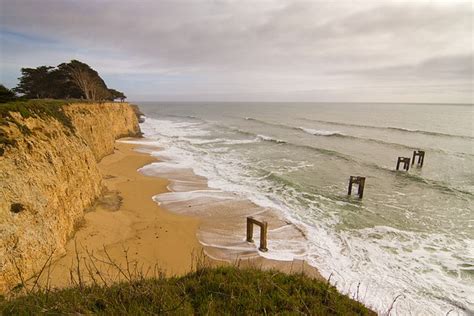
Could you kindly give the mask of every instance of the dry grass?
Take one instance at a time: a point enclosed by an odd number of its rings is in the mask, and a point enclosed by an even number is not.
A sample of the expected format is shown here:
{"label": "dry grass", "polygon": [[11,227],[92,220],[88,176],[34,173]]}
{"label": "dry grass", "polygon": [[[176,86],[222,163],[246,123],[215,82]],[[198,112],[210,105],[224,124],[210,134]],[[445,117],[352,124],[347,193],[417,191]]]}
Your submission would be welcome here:
{"label": "dry grass", "polygon": [[[114,261],[104,248],[104,255],[100,257],[88,252],[88,260],[80,260],[79,254],[70,270],[71,287],[64,289],[52,289],[47,281],[42,287],[38,281],[42,275],[47,277],[50,272],[52,253],[35,278],[25,281],[18,270],[20,283],[8,298],[0,298],[0,315],[37,314],[127,314],[138,315],[161,314],[243,314],[247,315],[266,314],[352,315],[372,315],[376,314],[361,304],[338,292],[336,288],[325,282],[311,278],[303,274],[285,274],[274,270],[266,271],[257,268],[221,267],[210,267],[204,255],[200,254],[195,256],[191,273],[181,277],[166,278],[157,267],[145,271],[134,262],[128,261],[128,252],[124,250],[125,264],[121,265]],[[103,272],[107,268],[107,273]]]}

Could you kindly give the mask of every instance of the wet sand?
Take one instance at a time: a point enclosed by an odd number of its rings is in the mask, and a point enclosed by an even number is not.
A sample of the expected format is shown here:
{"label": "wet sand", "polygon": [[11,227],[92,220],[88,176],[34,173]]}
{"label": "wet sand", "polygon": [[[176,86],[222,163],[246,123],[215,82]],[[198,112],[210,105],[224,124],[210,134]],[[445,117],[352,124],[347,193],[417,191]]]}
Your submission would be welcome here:
{"label": "wet sand", "polygon": [[[90,283],[95,281],[100,284],[126,279],[131,275],[142,273],[152,276],[162,273],[167,276],[183,275],[191,271],[198,261],[205,261],[207,265],[226,265],[231,264],[243,267],[250,266],[265,269],[273,268],[289,273],[304,273],[317,278],[323,279],[316,269],[299,260],[291,262],[271,260],[260,257],[233,261],[218,261],[203,256],[203,247],[199,244],[197,236],[201,222],[197,216],[181,215],[166,210],[153,201],[152,197],[157,194],[168,192],[169,180],[162,178],[144,175],[136,171],[141,167],[158,160],[154,157],[136,150],[147,146],[116,142],[114,153],[104,158],[99,164],[107,191],[85,215],[83,223],[66,246],[66,254],[52,263],[43,274],[39,283],[53,287],[64,287],[81,282]],[[78,270],[81,276],[79,281]]]}

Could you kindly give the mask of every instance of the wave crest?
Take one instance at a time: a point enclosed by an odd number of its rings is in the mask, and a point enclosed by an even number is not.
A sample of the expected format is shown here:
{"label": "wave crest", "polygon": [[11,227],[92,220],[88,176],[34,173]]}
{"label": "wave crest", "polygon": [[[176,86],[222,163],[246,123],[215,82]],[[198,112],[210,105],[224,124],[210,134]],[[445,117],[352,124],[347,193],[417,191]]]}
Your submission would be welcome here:
{"label": "wave crest", "polygon": [[338,131],[319,130],[307,128],[299,127],[298,129],[310,134],[317,136],[346,136],[346,135]]}

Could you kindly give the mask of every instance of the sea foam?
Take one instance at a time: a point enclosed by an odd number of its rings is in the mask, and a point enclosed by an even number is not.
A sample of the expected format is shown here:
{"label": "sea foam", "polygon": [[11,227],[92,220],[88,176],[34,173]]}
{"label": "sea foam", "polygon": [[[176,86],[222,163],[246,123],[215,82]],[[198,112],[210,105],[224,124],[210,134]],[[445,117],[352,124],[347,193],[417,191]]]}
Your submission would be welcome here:
{"label": "sea foam", "polygon": [[[343,231],[335,230],[340,220],[338,214],[325,212],[318,206],[324,203],[338,207],[346,207],[352,203],[336,201],[324,196],[317,196],[307,199],[297,190],[282,183],[281,189],[275,190],[275,183],[267,176],[258,178],[250,174],[244,158],[234,155],[235,150],[223,152],[217,148],[204,148],[195,146],[215,143],[233,145],[227,138],[217,138],[212,142],[212,131],[203,123],[149,119],[141,126],[146,138],[142,142],[162,148],[152,153],[164,162],[152,164],[141,169],[145,173],[170,177],[175,181],[188,181],[195,174],[206,179],[207,189],[203,189],[203,183],[197,180],[196,189],[183,192],[172,192],[155,196],[154,200],[177,212],[211,217],[226,211],[242,218],[249,214],[264,215],[279,224],[270,233],[269,253],[260,253],[245,243],[243,235],[220,230],[211,224],[199,233],[200,241],[207,247],[216,249],[209,254],[217,258],[228,255],[261,255],[272,259],[283,260],[304,259],[314,266],[343,292],[363,302],[381,313],[385,312],[395,297],[401,294],[395,313],[435,314],[444,313],[455,305],[460,310],[468,311],[474,304],[470,296],[473,292],[467,281],[454,282],[448,276],[440,279],[439,262],[448,270],[458,273],[459,267],[467,258],[457,260],[449,256],[452,250],[462,253],[464,249],[474,249],[472,240],[459,241],[447,240],[444,235],[409,232],[385,226]],[[273,141],[271,137],[259,134],[257,138],[230,140],[236,144],[240,142]],[[323,131],[307,129],[307,133],[314,135],[318,133],[327,136],[338,134],[338,131]],[[446,252],[433,252],[440,244],[448,248]],[[418,283],[419,278],[424,278],[424,284]],[[199,142],[199,136],[205,137],[203,142]],[[304,208],[300,205],[301,201],[307,204]],[[431,293],[428,297],[422,293]]]}

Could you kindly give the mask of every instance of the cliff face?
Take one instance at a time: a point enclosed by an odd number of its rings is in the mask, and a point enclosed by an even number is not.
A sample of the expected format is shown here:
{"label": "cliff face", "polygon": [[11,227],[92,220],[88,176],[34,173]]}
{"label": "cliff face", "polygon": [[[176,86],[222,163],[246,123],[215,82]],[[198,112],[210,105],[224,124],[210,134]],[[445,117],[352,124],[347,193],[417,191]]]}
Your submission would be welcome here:
{"label": "cliff face", "polygon": [[97,161],[100,161],[103,157],[112,153],[114,146],[114,140],[121,137],[131,136],[135,136],[140,133],[137,118],[131,105],[120,103],[110,103],[90,106],[89,104],[73,104],[66,107],[66,114],[70,117],[74,127],[78,130],[79,134],[85,139]]}
{"label": "cliff face", "polygon": [[84,104],[78,103],[63,106],[64,112],[73,126],[68,126],[52,117],[24,117],[18,112],[9,113],[15,124],[10,123],[1,126],[3,134],[14,140],[15,145],[11,146],[0,155],[0,292],[19,283],[19,270],[25,280],[39,270],[52,252],[57,256],[64,252],[64,245],[81,221],[84,212],[102,192],[102,177],[95,163],[105,156],[113,152],[115,139],[126,136],[135,136],[139,133],[138,120],[131,106],[125,103]]}

